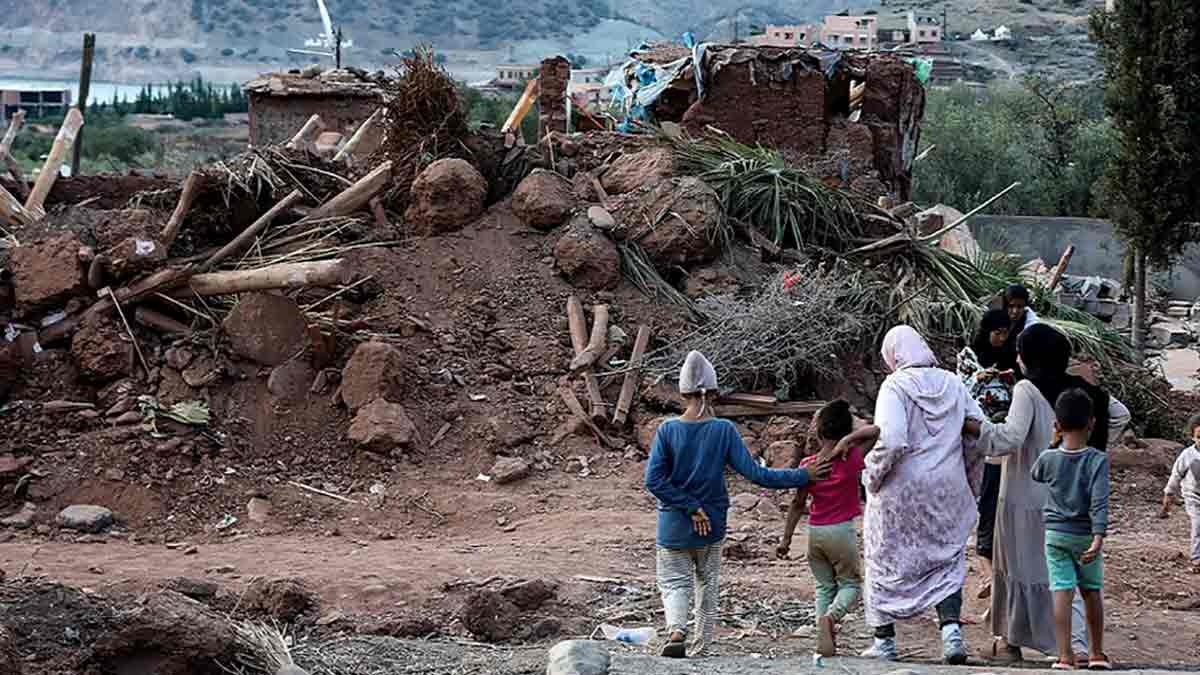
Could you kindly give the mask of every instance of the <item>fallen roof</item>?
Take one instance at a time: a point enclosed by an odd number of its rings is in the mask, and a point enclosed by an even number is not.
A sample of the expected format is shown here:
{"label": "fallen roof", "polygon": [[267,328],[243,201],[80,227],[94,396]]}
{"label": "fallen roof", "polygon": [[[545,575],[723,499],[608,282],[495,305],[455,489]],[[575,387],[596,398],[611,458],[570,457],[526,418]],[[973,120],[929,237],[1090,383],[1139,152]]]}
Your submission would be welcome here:
{"label": "fallen roof", "polygon": [[375,81],[362,77],[351,70],[327,70],[319,74],[300,72],[268,73],[246,83],[242,88],[246,93],[273,96],[324,96],[331,95],[370,98],[379,98],[382,93],[379,84]]}

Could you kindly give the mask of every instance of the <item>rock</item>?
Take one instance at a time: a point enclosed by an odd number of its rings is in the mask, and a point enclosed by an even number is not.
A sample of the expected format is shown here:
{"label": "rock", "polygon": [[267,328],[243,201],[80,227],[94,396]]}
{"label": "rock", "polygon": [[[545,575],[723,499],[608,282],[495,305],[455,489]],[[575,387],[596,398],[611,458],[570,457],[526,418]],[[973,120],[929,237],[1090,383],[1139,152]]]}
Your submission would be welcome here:
{"label": "rock", "polygon": [[267,382],[268,391],[277,398],[286,401],[301,401],[305,399],[316,376],[316,371],[308,361],[304,359],[297,358],[288,361],[272,369]]}
{"label": "rock", "polygon": [[167,249],[161,243],[147,237],[135,236],[124,239],[106,253],[109,262],[108,269],[111,280],[120,280],[161,266],[167,257]]}
{"label": "rock", "polygon": [[758,505],[760,501],[759,497],[750,493],[741,493],[730,500],[731,507],[738,513],[748,513],[754,510]]}
{"label": "rock", "polygon": [[611,664],[611,657],[603,642],[592,640],[569,640],[557,644],[549,650],[547,675],[608,675]]}
{"label": "rock", "polygon": [[606,290],[616,288],[621,280],[620,258],[616,243],[601,231],[593,227],[585,216],[573,219],[571,225],[554,245],[554,256],[557,269],[573,286],[594,290]]}
{"label": "rock", "polygon": [[592,226],[601,230],[608,231],[614,229],[617,225],[616,220],[606,208],[599,206],[590,206],[587,211],[587,217]]}
{"label": "rock", "polygon": [[212,582],[184,577],[176,577],[165,582],[162,587],[206,604],[210,603],[217,595],[219,588],[217,584]]}
{"label": "rock", "polygon": [[81,242],[74,234],[63,234],[58,236],[9,249],[9,266],[12,273],[13,296],[18,317],[27,317],[43,310],[58,309],[74,296],[80,294],[85,290],[84,269],[79,258],[79,252],[82,246]]}
{"label": "rock", "polygon": [[179,371],[185,370],[195,357],[194,351],[184,346],[170,348],[166,351],[165,356],[166,363],[169,367]]}
{"label": "rock", "polygon": [[1193,339],[1186,325],[1182,323],[1170,320],[1165,320],[1152,325],[1149,330],[1150,334],[1163,345],[1186,345],[1192,342]]}
{"label": "rock", "polygon": [[243,600],[245,608],[250,612],[271,618],[280,623],[290,624],[305,616],[315,616],[319,611],[319,601],[316,594],[301,580],[290,578],[280,578],[254,584],[247,592]]}
{"label": "rock", "polygon": [[24,457],[18,458],[10,453],[8,454],[0,455],[0,477],[17,475],[22,473],[33,461],[33,457]]}
{"label": "rock", "polygon": [[507,599],[523,611],[533,611],[538,609],[547,601],[553,599],[556,595],[556,586],[540,580],[530,580],[516,583],[500,590],[501,595]]}
{"label": "rock", "polygon": [[609,168],[602,176],[601,183],[610,196],[631,192],[643,186],[655,184],[671,177],[673,173],[674,163],[672,150],[668,147],[656,147],[628,154],[623,154],[612,162]]}
{"label": "rock", "polygon": [[461,159],[440,159],[432,163],[421,172],[413,182],[410,195],[410,204],[405,213],[405,220],[416,228],[419,233],[428,236],[460,230],[483,213],[488,187],[486,180],[471,164]]}
{"label": "rock", "polygon": [[767,448],[766,454],[768,465],[771,469],[789,468],[792,466],[793,458],[799,458],[803,450],[802,445],[795,441],[777,441],[770,444]]}
{"label": "rock", "polygon": [[33,503],[25,502],[20,510],[13,514],[0,520],[0,525],[17,529],[27,529],[32,525],[37,509]]}
{"label": "rock", "polygon": [[1161,439],[1142,439],[1139,443],[1139,447],[1114,446],[1110,448],[1108,454],[1111,468],[1133,468],[1170,470],[1183,446],[1179,443],[1173,441]]}
{"label": "rock", "polygon": [[541,230],[549,230],[561,225],[575,207],[576,201],[571,182],[560,174],[538,168],[522,180],[512,195],[512,211],[528,226]]}
{"label": "rock", "polygon": [[98,313],[85,316],[71,340],[71,354],[79,368],[81,375],[93,381],[102,383],[112,381],[130,374],[134,359],[133,347],[123,327],[115,316],[104,313]]}
{"label": "rock", "polygon": [[89,662],[94,662],[102,672],[153,672],[157,675],[184,675],[213,672],[213,663],[235,663],[238,649],[236,624],[204,605],[179,593],[168,590],[147,595],[133,608],[122,611],[120,621],[110,630],[100,632],[90,649]]}
{"label": "rock", "polygon": [[505,457],[501,457],[497,459],[490,472],[493,481],[498,485],[508,484],[525,478],[530,474],[531,466],[529,462],[521,458]]}
{"label": "rock", "polygon": [[600,200],[592,181],[593,176],[591,173],[582,171],[574,174],[571,180],[572,184],[573,193],[577,200],[583,202],[596,202]]}
{"label": "rock", "polygon": [[62,510],[58,515],[56,521],[58,525],[64,528],[85,532],[96,533],[103,530],[114,522],[113,513],[108,509],[100,506],[90,505],[71,505]]}
{"label": "rock", "polygon": [[348,432],[348,437],[363,448],[376,453],[389,454],[396,449],[406,449],[411,447],[416,434],[416,429],[402,405],[381,399],[376,399],[359,410],[354,419]]}
{"label": "rock", "polygon": [[265,499],[258,497],[252,497],[247,504],[247,516],[251,522],[258,523],[262,523],[267,522],[270,518],[272,510],[270,502]]}
{"label": "rock", "polygon": [[705,183],[693,177],[672,179],[622,195],[614,200],[611,210],[618,223],[612,234],[617,241],[634,241],[640,244],[650,260],[661,273],[677,266],[686,268],[714,259],[719,251],[718,236],[723,220],[720,202],[715,191]]}
{"label": "rock", "polygon": [[358,345],[342,372],[342,381],[340,389],[341,400],[352,410],[356,410],[377,399],[396,401],[401,400],[401,386],[403,379],[402,355],[398,349],[386,343],[377,341],[369,341]]}
{"label": "rock", "polygon": [[490,591],[478,591],[467,597],[461,612],[461,621],[464,627],[479,640],[486,642],[501,642],[511,639],[520,627],[518,608],[498,593]]}
{"label": "rock", "polygon": [[751,560],[760,556],[757,552],[744,542],[738,542],[734,541],[726,544],[722,549],[722,556],[727,559],[740,561]]}
{"label": "rock", "polygon": [[218,365],[216,360],[211,354],[205,353],[194,359],[180,374],[182,380],[189,388],[197,389],[205,387],[218,381],[222,374],[222,370]]}
{"label": "rock", "polygon": [[229,339],[231,349],[237,355],[264,365],[277,366],[302,352],[308,344],[308,327],[303,313],[295,301],[288,297],[270,293],[261,292],[242,294],[238,303],[227,316],[222,327]]}
{"label": "rock", "polygon": [[523,639],[534,641],[545,640],[562,634],[562,624],[557,618],[542,618],[533,623],[529,628]]}

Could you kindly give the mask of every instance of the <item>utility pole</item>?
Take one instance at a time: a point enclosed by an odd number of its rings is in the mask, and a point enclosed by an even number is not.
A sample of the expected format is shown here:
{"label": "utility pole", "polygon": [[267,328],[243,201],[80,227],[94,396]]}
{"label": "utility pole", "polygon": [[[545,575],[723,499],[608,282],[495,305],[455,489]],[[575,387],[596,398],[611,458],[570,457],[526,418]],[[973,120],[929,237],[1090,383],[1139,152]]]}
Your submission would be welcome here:
{"label": "utility pole", "polygon": [[335,37],[335,69],[341,69],[341,59],[342,35],[342,29],[338,26]]}
{"label": "utility pole", "polygon": [[[86,113],[86,105],[88,101],[95,46],[95,33],[84,33],[82,58],[79,85],[79,99],[77,106],[81,114]],[[76,176],[79,172],[81,157],[81,150],[83,142],[83,129],[79,128],[72,150],[71,175]]]}
{"label": "utility pole", "polygon": [[942,22],[941,39],[944,41],[948,40],[948,4],[943,6],[942,18]]}

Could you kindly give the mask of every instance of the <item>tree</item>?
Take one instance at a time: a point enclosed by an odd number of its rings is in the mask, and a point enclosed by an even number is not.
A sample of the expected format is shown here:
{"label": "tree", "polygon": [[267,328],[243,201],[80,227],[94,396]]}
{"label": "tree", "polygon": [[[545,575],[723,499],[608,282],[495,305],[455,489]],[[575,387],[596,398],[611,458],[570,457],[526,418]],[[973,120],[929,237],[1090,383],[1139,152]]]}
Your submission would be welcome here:
{"label": "tree", "polygon": [[1200,233],[1197,216],[1200,211],[1200,76],[1200,50],[1200,4],[1193,0],[1119,0],[1113,14],[1094,9],[1090,21],[1091,35],[1097,43],[1106,78],[1105,106],[1116,122],[1117,154],[1103,177],[1102,192],[1116,230],[1135,254],[1134,348],[1143,355],[1145,343],[1147,266],[1165,267]]}

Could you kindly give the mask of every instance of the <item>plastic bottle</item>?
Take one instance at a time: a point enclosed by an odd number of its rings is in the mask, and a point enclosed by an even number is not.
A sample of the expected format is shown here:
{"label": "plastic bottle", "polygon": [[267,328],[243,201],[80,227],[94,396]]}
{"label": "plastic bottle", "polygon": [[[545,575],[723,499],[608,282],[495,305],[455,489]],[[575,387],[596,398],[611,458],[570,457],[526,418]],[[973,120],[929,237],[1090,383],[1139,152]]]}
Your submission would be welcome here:
{"label": "plastic bottle", "polygon": [[643,645],[648,643],[655,638],[656,633],[655,629],[650,627],[634,628],[622,628],[607,624],[602,624],[600,628],[606,639],[613,640],[633,645]]}

